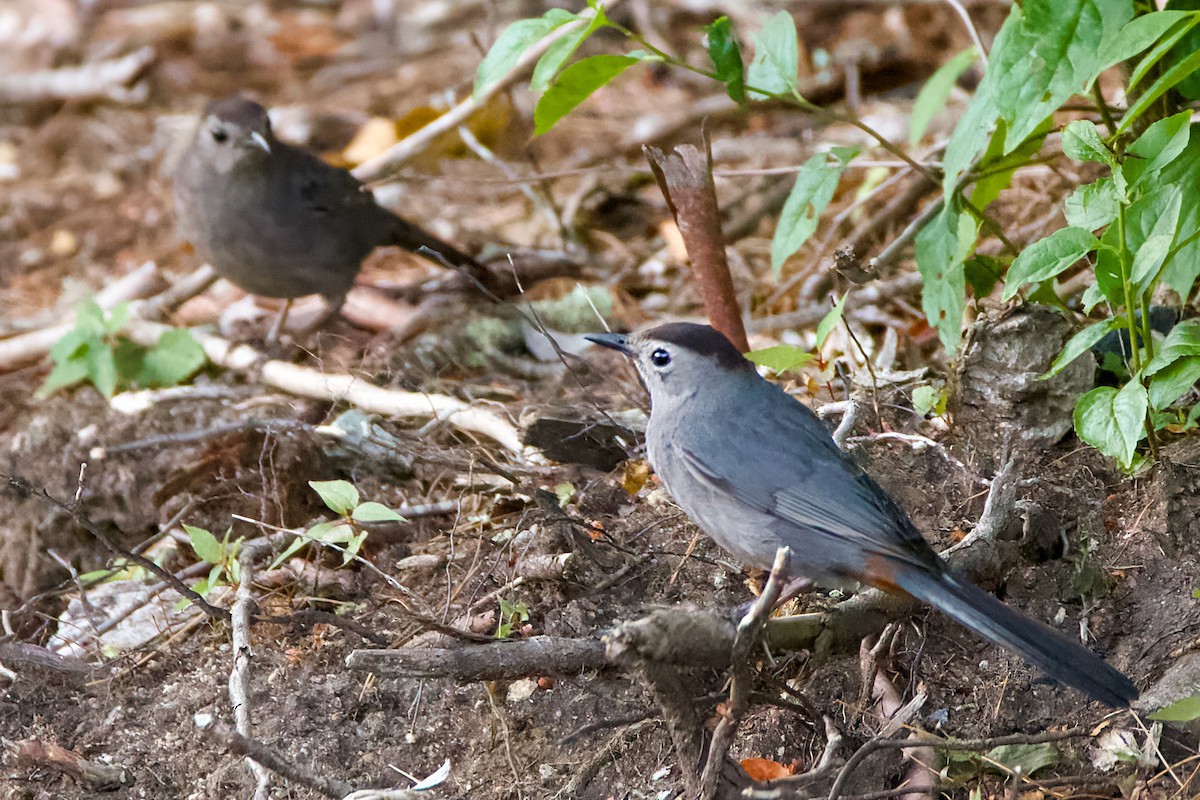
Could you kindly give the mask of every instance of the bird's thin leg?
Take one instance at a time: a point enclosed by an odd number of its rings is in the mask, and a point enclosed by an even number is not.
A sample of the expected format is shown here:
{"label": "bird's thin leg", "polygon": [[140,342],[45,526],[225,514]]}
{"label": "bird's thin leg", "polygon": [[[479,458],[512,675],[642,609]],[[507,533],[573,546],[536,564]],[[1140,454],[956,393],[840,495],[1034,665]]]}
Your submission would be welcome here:
{"label": "bird's thin leg", "polygon": [[266,345],[271,346],[277,344],[287,318],[292,303],[292,299],[287,299],[271,327],[266,338]]}

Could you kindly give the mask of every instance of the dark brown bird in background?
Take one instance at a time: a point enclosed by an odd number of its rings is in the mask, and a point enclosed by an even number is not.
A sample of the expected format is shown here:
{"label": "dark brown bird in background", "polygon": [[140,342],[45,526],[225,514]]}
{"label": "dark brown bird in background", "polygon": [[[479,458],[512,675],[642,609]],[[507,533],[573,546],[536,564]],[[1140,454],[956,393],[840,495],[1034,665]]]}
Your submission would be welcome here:
{"label": "dark brown bird in background", "polygon": [[280,330],[291,299],[320,293],[330,304],[319,325],[338,312],[366,257],[378,246],[395,246],[465,270],[478,279],[485,279],[488,271],[470,256],[378,205],[369,190],[347,171],[327,164],[309,152],[274,139],[266,110],[256,102],[239,96],[209,102],[202,120],[174,172],[173,195],[180,232],[214,268],[217,273],[251,294],[289,300],[269,335],[272,340]]}

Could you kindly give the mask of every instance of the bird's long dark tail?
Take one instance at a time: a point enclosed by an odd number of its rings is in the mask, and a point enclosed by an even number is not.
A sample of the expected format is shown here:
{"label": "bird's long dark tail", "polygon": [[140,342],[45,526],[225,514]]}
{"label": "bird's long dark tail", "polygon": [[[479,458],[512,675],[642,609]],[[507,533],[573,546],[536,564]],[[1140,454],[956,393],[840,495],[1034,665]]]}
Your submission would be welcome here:
{"label": "bird's long dark tail", "polygon": [[1019,654],[1051,676],[1114,708],[1127,707],[1139,692],[1128,678],[1077,642],[1007,606],[995,597],[948,571],[939,574],[916,569],[903,569],[892,578],[899,587],[985,638]]}
{"label": "bird's long dark tail", "polygon": [[394,219],[388,243],[423,256],[441,265],[459,269],[486,288],[491,288],[492,273],[476,259],[421,228],[393,215]]}

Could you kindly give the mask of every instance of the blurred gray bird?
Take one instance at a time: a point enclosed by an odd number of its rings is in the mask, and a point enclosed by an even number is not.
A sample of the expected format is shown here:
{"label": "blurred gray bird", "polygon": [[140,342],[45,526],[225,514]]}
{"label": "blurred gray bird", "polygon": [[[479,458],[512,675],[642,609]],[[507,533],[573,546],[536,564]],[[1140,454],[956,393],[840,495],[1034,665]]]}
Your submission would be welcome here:
{"label": "blurred gray bird", "polygon": [[[199,125],[174,170],[173,195],[180,232],[220,275],[251,294],[289,300],[314,293],[324,296],[330,305],[321,322],[338,312],[365,259],[378,246],[397,246],[436,261],[438,255],[453,267],[462,267],[477,277],[487,275],[487,270],[466,254],[378,205],[369,191],[347,171],[328,164],[308,152],[275,139],[266,109],[245,97],[238,96],[209,102]],[[271,333],[277,333],[283,322],[283,314]]]}
{"label": "blurred gray bird", "polygon": [[1139,694],[1129,679],[1078,643],[1012,609],[958,575],[939,557],[892,498],[838,448],[817,417],[805,406],[762,377],[725,336],[705,324],[671,323],[638,334],[595,334],[589,339],[632,359],[651,396],[652,410],[646,433],[649,461],[678,505],[723,548],[749,565],[770,570],[778,547],[787,546],[792,550],[792,579],[806,578],[830,586],[854,581],[892,592],[905,593],[925,602],[986,639],[1014,651],[1055,678],[1112,707],[1125,707]]}

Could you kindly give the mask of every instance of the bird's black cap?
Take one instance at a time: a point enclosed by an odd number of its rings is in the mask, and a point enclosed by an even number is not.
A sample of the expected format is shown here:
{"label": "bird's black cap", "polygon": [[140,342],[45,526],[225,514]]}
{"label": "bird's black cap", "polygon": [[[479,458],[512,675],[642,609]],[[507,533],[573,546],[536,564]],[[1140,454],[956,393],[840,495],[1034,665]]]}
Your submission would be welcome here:
{"label": "bird's black cap", "polygon": [[233,96],[208,102],[205,109],[205,113],[227,123],[232,123],[249,131],[265,132],[270,130],[270,125],[268,113],[262,105],[242,95]]}
{"label": "bird's black cap", "polygon": [[643,335],[647,338],[673,344],[698,354],[712,358],[722,367],[731,370],[739,370],[752,368],[751,364],[726,336],[709,325],[683,322],[674,322],[658,326],[648,331]]}

